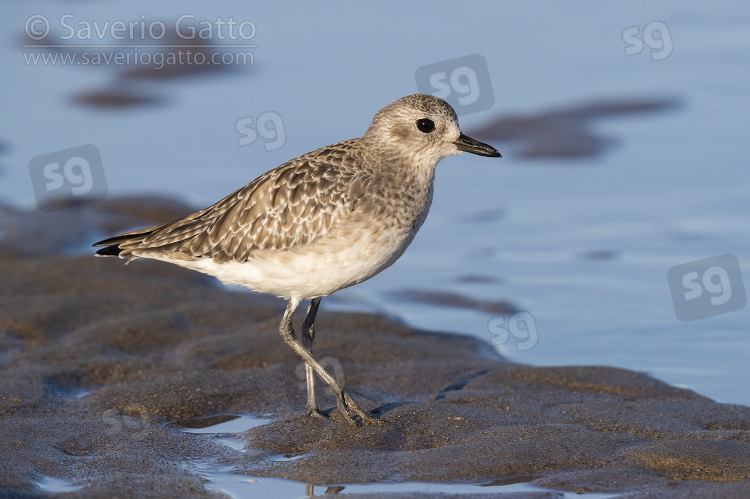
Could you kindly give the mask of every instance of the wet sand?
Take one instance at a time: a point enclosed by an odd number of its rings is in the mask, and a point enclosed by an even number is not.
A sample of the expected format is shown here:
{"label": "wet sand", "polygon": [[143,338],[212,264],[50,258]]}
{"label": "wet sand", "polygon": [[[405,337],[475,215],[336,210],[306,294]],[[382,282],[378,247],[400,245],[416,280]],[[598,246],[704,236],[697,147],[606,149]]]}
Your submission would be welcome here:
{"label": "wet sand", "polygon": [[[318,391],[322,407],[331,413],[331,421],[302,417],[305,398],[298,357],[280,340],[277,330],[284,303],[262,295],[232,292],[199,274],[158,262],[138,261],[126,266],[118,260],[64,254],[118,230],[179,216],[190,207],[156,198],[105,201],[67,208],[47,214],[0,209],[0,460],[0,497],[34,497],[47,495],[36,485],[46,475],[84,486],[69,497],[135,496],[217,497],[188,465],[197,460],[211,460],[250,475],[283,477],[318,485],[381,481],[463,482],[489,485],[529,480],[533,485],[574,492],[622,492],[644,497],[746,497],[750,491],[750,407],[722,404],[632,371],[599,366],[531,367],[502,360],[490,345],[468,337],[419,331],[377,315],[323,312],[318,319],[315,352],[338,375],[343,375],[355,400],[388,424],[353,428],[339,421],[331,394]],[[206,436],[179,431],[199,419],[228,414],[262,414],[275,420],[241,434],[246,452],[233,451]],[[268,458],[278,454],[301,454],[300,459],[275,461]]]}

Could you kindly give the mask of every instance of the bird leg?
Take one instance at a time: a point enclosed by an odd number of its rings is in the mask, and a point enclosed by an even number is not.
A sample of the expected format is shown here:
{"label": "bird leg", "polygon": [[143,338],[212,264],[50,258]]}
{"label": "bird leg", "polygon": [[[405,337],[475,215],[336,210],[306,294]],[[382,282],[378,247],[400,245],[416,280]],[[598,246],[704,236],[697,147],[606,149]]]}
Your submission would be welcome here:
{"label": "bird leg", "polygon": [[[353,400],[344,387],[339,384],[334,377],[329,374],[313,357],[306,347],[296,340],[295,334],[293,329],[292,320],[294,311],[299,303],[299,299],[290,299],[287,306],[279,328],[280,333],[284,342],[292,348],[306,363],[306,370],[308,366],[329,386],[332,393],[336,398],[338,408],[344,418],[351,424],[357,424],[350,413],[350,411],[356,415],[366,424],[374,424],[379,423],[379,421],[367,415]],[[308,404],[311,395],[308,392]],[[308,378],[308,390],[310,386],[310,383]],[[312,323],[308,331],[312,328]]]}
{"label": "bird leg", "polygon": [[[319,297],[311,300],[305,319],[302,325],[302,344],[312,356],[312,344],[315,336],[314,323],[321,298]],[[315,383],[313,367],[309,363],[305,362],[307,393],[306,414],[309,416],[320,417],[324,417],[320,411],[317,404],[315,390]]]}

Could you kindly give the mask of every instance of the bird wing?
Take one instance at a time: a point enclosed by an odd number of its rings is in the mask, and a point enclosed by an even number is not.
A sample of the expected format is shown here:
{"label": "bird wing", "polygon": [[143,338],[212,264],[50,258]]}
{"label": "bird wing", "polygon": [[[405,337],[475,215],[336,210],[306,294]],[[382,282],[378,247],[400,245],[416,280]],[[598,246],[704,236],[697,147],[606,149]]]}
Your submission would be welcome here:
{"label": "bird wing", "polygon": [[348,168],[340,168],[328,162],[301,157],[270,171],[208,208],[182,219],[101,241],[95,246],[110,246],[99,252],[105,255],[117,254],[122,257],[155,256],[159,254],[186,259],[211,258],[218,263],[233,261],[246,262],[259,250],[286,250],[308,244],[327,233],[342,216],[351,211],[358,199],[363,198],[369,176]]}

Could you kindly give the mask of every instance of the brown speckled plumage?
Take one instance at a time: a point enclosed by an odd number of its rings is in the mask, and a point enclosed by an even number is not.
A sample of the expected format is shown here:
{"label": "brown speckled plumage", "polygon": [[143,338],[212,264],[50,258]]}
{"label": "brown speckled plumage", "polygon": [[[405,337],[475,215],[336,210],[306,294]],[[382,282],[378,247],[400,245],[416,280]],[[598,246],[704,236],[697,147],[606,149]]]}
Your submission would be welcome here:
{"label": "brown speckled plumage", "polygon": [[[356,415],[364,422],[372,422],[347,393],[312,357],[313,323],[321,297],[368,279],[393,264],[407,248],[426,218],[432,199],[435,167],[442,158],[465,151],[487,156],[499,156],[496,150],[461,134],[455,112],[446,102],[428,95],[411,95],[395,101],[378,112],[363,137],[333,144],[296,158],[266,173],[208,208],[179,220],[113,237],[95,244],[104,247],[97,254],[132,259],[142,257],[163,260],[212,275],[229,284],[240,284],[257,291],[277,294],[288,299],[289,303],[280,328],[283,338],[307,363],[308,414],[321,415],[314,398],[313,370],[327,383],[337,399],[337,405],[344,418],[351,422]],[[297,341],[291,325],[292,313],[302,299],[313,299],[303,329],[302,343]]]}

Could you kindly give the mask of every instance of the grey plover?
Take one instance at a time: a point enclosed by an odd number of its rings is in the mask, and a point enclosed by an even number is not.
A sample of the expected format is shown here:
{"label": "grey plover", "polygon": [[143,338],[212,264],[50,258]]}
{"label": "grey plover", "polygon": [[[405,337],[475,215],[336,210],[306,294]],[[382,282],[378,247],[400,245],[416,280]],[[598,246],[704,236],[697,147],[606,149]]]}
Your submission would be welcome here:
{"label": "grey plover", "polygon": [[[239,284],[259,292],[274,294],[289,301],[279,328],[283,340],[305,361],[307,390],[306,414],[322,417],[315,398],[314,374],[318,375],[329,387],[336,399],[339,412],[350,423],[373,423],[377,421],[360,408],[342,385],[313,358],[314,324],[321,298],[369,279],[393,264],[404,252],[425,220],[432,200],[435,169],[442,158],[464,152],[500,158],[497,149],[461,134],[455,112],[448,103],[434,96],[415,94],[397,100],[379,111],[362,137],[343,141],[297,157],[266,173],[208,208],[181,219],[117,236],[98,242],[93,246],[105,246],[96,255],[133,259],[148,258],[167,262],[215,276],[226,284]],[[301,331],[301,341],[297,339],[292,324],[293,314],[301,300],[311,300]]]}

